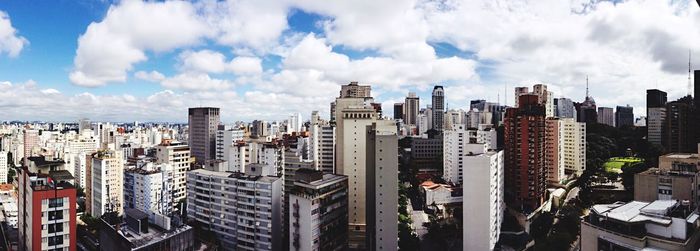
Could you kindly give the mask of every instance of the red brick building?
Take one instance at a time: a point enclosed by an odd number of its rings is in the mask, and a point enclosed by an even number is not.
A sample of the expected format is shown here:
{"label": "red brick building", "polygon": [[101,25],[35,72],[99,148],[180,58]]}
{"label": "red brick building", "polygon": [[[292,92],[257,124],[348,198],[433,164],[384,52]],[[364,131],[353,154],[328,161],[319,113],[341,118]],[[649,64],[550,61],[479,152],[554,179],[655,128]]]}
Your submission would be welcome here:
{"label": "red brick building", "polygon": [[540,207],[545,199],[547,171],[545,164],[545,107],[538,103],[538,95],[525,94],[520,96],[517,108],[508,108],[504,119],[505,129],[504,133],[505,167],[505,193],[506,203],[511,207],[526,212],[530,212]]}
{"label": "red brick building", "polygon": [[18,227],[19,237],[18,250],[66,250],[73,251],[77,250],[76,241],[77,236],[76,215],[76,189],[73,185],[73,177],[68,171],[63,169],[64,162],[60,160],[54,160],[41,157],[29,157],[29,163],[18,170]]}

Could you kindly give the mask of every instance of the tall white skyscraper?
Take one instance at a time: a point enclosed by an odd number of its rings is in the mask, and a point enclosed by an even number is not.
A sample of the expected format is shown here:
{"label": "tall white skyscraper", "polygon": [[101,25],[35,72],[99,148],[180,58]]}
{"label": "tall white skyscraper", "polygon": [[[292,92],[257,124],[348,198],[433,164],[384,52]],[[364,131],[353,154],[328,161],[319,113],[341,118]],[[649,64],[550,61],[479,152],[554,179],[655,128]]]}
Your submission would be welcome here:
{"label": "tall white skyscraper", "polygon": [[302,130],[302,123],[303,123],[301,114],[299,113],[294,113],[289,117],[287,127],[287,131],[288,133],[297,132],[301,132]]}
{"label": "tall white skyscraper", "polygon": [[314,111],[311,122],[310,135],[310,157],[314,162],[315,167],[317,170],[321,170],[325,173],[335,173],[335,156],[336,128],[328,122],[321,119],[316,111]]}
{"label": "tall white skyscraper", "polygon": [[94,154],[92,158],[91,173],[91,190],[87,200],[91,200],[89,211],[93,217],[98,217],[107,212],[118,212],[120,215],[123,211],[123,186],[124,164],[121,151],[102,150]]}
{"label": "tall white skyscraper", "polygon": [[490,149],[495,149],[496,137],[496,131],[489,127],[484,127],[477,129],[466,129],[465,126],[460,124],[449,130],[443,130],[443,179],[448,182],[459,184],[463,184],[463,176],[468,173],[469,163],[466,159],[466,156],[472,156],[484,153]]}
{"label": "tall white skyscraper", "polygon": [[463,191],[463,233],[463,250],[492,250],[498,240],[500,232],[500,228],[503,216],[504,204],[503,200],[504,190],[503,168],[504,162],[503,151],[489,151],[484,153],[467,156],[464,159],[469,162],[468,169],[469,174],[464,176]]}

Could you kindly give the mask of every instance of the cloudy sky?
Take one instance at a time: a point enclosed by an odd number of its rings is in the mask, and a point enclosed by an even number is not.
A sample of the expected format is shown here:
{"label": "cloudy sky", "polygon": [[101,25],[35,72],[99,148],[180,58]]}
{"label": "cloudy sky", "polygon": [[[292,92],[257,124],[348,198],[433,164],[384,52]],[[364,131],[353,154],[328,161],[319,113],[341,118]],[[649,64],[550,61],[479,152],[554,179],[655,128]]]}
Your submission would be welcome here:
{"label": "cloudy sky", "polygon": [[695,1],[510,0],[446,0],[336,1],[292,0],[168,1],[164,2],[68,0],[45,1],[29,0],[0,0],[0,120],[74,121],[81,117],[104,121],[186,121],[187,106],[221,106],[224,122],[255,119],[282,120],[292,113],[300,111],[306,119],[313,109],[328,115],[329,104],[338,93],[340,85],[353,81],[372,85],[373,95],[390,115],[393,102],[401,102],[409,90],[421,95],[421,106],[427,105],[432,85],[444,84],[449,108],[464,108],[472,98],[513,103],[513,86],[547,83],[557,96],[581,101],[585,94],[585,78],[589,75],[591,92],[599,106],[633,105],[638,116],[644,113],[645,89],[658,88],[669,92],[669,98],[674,99],[686,94],[689,49],[700,63],[700,11]]}

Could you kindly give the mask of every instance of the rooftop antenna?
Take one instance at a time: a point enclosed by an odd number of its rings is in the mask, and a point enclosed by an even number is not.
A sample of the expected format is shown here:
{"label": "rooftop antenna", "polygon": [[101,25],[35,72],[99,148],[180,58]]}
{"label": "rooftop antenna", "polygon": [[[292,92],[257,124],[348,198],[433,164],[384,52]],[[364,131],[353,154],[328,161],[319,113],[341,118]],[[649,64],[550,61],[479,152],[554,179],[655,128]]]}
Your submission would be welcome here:
{"label": "rooftop antenna", "polygon": [[589,96],[589,83],[588,74],[586,77],[586,98],[590,97]]}
{"label": "rooftop antenna", "polygon": [[692,89],[691,80],[691,51],[689,48],[688,57],[689,55],[688,70],[688,78],[687,91],[687,95],[690,96],[691,96],[691,87]]}

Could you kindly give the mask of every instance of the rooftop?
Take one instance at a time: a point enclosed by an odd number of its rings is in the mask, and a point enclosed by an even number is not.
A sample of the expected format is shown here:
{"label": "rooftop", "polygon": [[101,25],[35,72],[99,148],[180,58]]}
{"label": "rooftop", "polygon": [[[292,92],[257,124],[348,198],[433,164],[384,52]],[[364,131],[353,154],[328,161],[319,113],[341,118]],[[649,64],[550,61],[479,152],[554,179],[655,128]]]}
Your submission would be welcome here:
{"label": "rooftop", "polygon": [[671,218],[690,218],[692,215],[697,213],[688,206],[683,205],[683,203],[675,200],[657,200],[653,202],[648,202],[634,201],[627,203],[618,202],[611,204],[603,204],[595,205],[591,208],[594,213],[605,216],[608,218],[624,222],[633,223],[643,222],[652,223],[656,223],[666,225],[671,224]]}
{"label": "rooftop", "polygon": [[[163,229],[154,224],[148,224],[148,232],[137,232],[128,227],[124,221],[117,225],[108,224],[105,220],[104,223],[111,227],[112,231],[113,230],[130,242],[133,250],[166,240],[176,235],[186,231],[192,231],[192,227],[188,225],[184,224],[169,231]],[[144,213],[139,211],[145,218],[149,217]],[[115,228],[119,227],[119,229]]]}
{"label": "rooftop", "polygon": [[271,183],[279,179],[279,177],[275,176],[262,176],[248,175],[244,173],[238,172],[220,172],[203,169],[197,169],[189,172],[200,174],[203,175],[222,177],[220,178],[235,178],[244,180],[255,181],[259,181]]}

